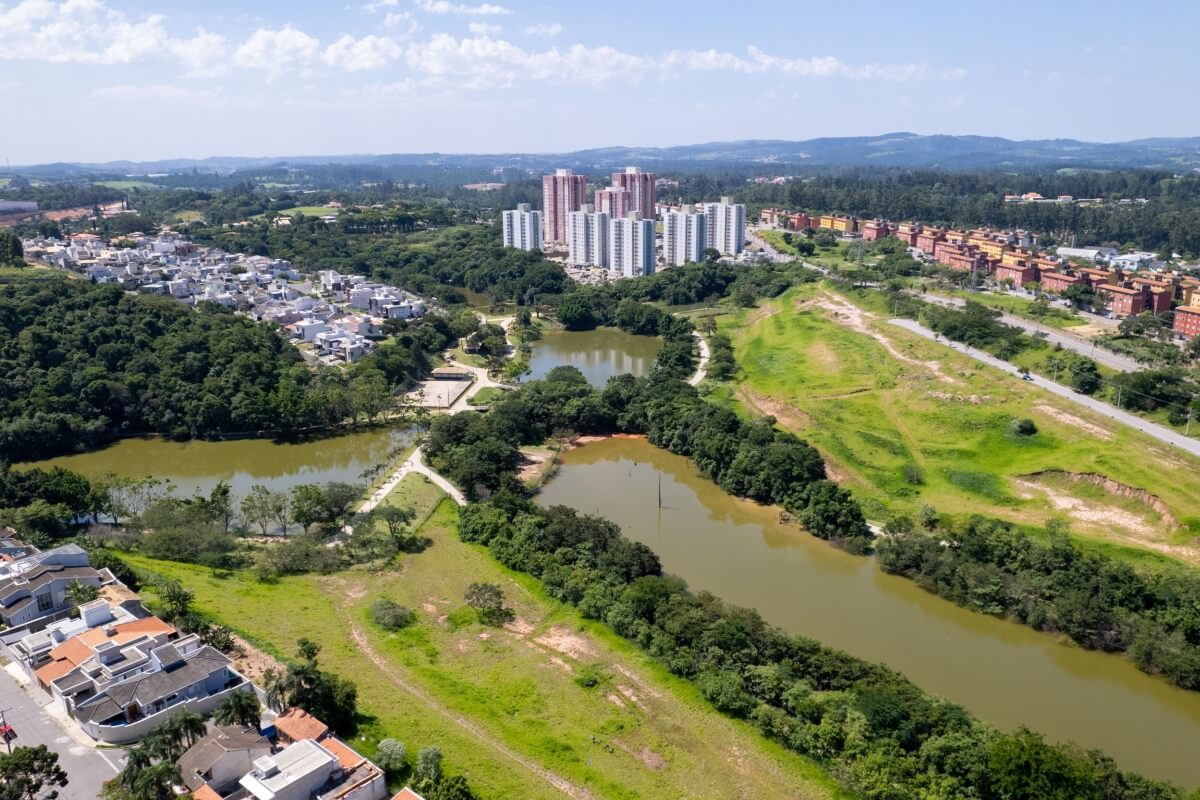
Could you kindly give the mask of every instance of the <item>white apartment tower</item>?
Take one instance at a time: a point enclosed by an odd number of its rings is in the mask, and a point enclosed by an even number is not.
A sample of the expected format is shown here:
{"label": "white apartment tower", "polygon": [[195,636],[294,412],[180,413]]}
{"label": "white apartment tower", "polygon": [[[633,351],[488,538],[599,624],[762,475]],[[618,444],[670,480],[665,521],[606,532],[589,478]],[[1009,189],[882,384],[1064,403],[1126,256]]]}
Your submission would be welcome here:
{"label": "white apartment tower", "polygon": [[625,218],[610,220],[608,253],[609,269],[624,277],[638,277],[654,274],[656,262],[656,232],[654,219],[646,219],[639,211],[631,211]]}
{"label": "white apartment tower", "polygon": [[663,240],[664,260],[667,264],[678,266],[687,263],[699,263],[703,258],[703,252],[708,247],[707,232],[707,217],[703,212],[697,211],[690,205],[683,205],[679,211],[669,211],[664,216]]}
{"label": "white apartment tower", "polygon": [[527,203],[521,203],[513,210],[504,211],[502,216],[503,232],[503,246],[530,251],[540,251],[542,247],[542,212],[531,209],[531,205]]}
{"label": "white apartment tower", "polygon": [[745,226],[746,214],[744,204],[732,204],[732,197],[721,197],[720,203],[704,203],[704,212],[706,219],[706,227],[707,247],[715,249],[723,255],[737,256],[743,249],[745,238]]}
{"label": "white apartment tower", "polygon": [[568,213],[567,221],[568,263],[577,266],[595,266],[608,269],[608,244],[610,224],[610,217],[608,213],[594,211],[593,205],[585,204],[580,210]]}

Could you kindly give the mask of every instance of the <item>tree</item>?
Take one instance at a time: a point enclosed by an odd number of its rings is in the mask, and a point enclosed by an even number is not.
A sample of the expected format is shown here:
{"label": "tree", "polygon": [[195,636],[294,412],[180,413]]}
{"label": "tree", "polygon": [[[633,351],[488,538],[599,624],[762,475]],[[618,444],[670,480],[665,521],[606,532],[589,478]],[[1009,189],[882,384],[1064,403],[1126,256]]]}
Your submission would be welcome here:
{"label": "tree", "polygon": [[500,625],[512,619],[514,613],[509,609],[504,608],[503,601],[503,593],[499,586],[494,584],[477,582],[470,585],[465,594],[466,603],[477,612],[480,622],[487,625]]}
{"label": "tree", "polygon": [[12,231],[5,229],[0,229],[0,265],[5,266],[24,267],[23,249],[21,241]]}
{"label": "tree", "polygon": [[272,526],[280,525],[280,519],[283,518],[282,528],[286,530],[287,497],[285,493],[272,491],[264,485],[255,484],[240,504],[240,509],[243,520],[248,524],[258,526],[263,536],[267,536]]}
{"label": "tree", "polygon": [[98,587],[78,581],[75,581],[66,588],[65,593],[68,598],[77,606],[83,605],[96,599],[99,595],[100,591]]}
{"label": "tree", "polygon": [[227,697],[216,706],[213,712],[213,718],[219,725],[237,725],[259,729],[261,718],[261,711],[259,702],[252,688],[248,691],[237,691]]}
{"label": "tree", "polygon": [[414,775],[420,785],[435,785],[442,779],[442,753],[438,747],[432,746],[421,750],[418,757]]}
{"label": "tree", "polygon": [[329,516],[325,496],[320,487],[312,484],[302,484],[292,488],[290,499],[290,516],[292,521],[302,526],[306,534],[314,524],[328,520]]}
{"label": "tree", "polygon": [[204,716],[185,707],[173,715],[164,725],[177,734],[185,747],[191,747],[208,732]]}
{"label": "tree", "polygon": [[399,773],[407,766],[406,755],[406,749],[403,743],[393,738],[385,738],[379,742],[376,753],[375,761],[386,773],[393,774]]}
{"label": "tree", "polygon": [[186,617],[190,613],[191,604],[194,599],[194,593],[185,589],[176,581],[165,579],[156,584],[156,589],[159,599],[165,607],[163,617],[168,621]]}
{"label": "tree", "polygon": [[384,523],[387,533],[393,544],[398,549],[402,549],[406,539],[407,527],[415,518],[415,512],[410,508],[387,504],[379,507],[374,510],[373,516]]}
{"label": "tree", "polygon": [[373,602],[370,608],[370,614],[373,621],[380,626],[388,630],[398,630],[411,624],[415,618],[415,614],[412,610],[398,604],[387,598],[380,598]]}
{"label": "tree", "polygon": [[222,480],[213,488],[207,498],[197,498],[196,503],[201,507],[208,518],[221,525],[224,532],[228,533],[234,514],[231,491],[229,484]]}
{"label": "tree", "polygon": [[0,754],[0,800],[50,800],[59,797],[58,789],[68,785],[68,775],[58,764],[58,754],[50,751],[44,744],[33,747],[17,747],[10,753]]}

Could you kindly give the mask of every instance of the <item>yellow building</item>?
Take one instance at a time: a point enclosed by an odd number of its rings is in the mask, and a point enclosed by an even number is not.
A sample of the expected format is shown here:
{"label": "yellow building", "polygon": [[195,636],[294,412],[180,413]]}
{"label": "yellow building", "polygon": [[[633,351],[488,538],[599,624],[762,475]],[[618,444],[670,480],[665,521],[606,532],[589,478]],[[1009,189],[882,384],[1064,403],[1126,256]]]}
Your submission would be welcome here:
{"label": "yellow building", "polygon": [[851,233],[855,231],[855,222],[854,218],[846,215],[824,214],[820,218],[819,227],[829,229],[841,233]]}

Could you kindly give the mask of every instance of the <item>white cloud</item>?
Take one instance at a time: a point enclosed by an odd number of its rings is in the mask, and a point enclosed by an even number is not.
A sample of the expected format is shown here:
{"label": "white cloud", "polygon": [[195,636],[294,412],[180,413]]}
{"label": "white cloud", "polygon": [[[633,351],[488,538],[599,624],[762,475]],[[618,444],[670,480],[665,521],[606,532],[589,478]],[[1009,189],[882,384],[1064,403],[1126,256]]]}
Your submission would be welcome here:
{"label": "white cloud", "polygon": [[191,39],[175,41],[172,46],[172,52],[189,70],[187,77],[211,77],[227,74],[229,70],[228,55],[229,47],[225,37],[200,28]]}
{"label": "white cloud", "polygon": [[404,11],[399,12],[390,12],[386,14],[383,23],[385,27],[393,31],[397,31],[396,35],[403,36],[410,36],[420,29],[420,25],[410,12]]}
{"label": "white cloud", "polygon": [[752,45],[748,47],[746,57],[713,49],[702,51],[673,51],[661,60],[660,67],[664,77],[675,77],[680,70],[693,71],[729,71],[752,74],[776,73],[792,77],[904,80],[920,80],[935,77],[957,80],[966,74],[965,69],[958,68],[938,73],[927,65],[918,63],[851,66],[832,56],[806,58],[782,57],[771,55]]}
{"label": "white cloud", "polygon": [[451,2],[447,0],[416,0],[416,5],[425,12],[433,14],[452,14],[458,16],[487,16],[512,14],[511,10],[503,6],[490,3],[485,3],[474,6]]}
{"label": "white cloud", "polygon": [[471,22],[468,26],[469,31],[474,35],[487,36],[495,36],[502,32],[502,26],[498,25],[476,22]]}
{"label": "white cloud", "polygon": [[399,0],[373,0],[373,2],[366,3],[362,8],[366,11],[371,12],[375,12],[387,8],[393,8],[399,5]]}
{"label": "white cloud", "polygon": [[124,13],[108,8],[102,0],[68,0],[56,3],[49,0],[24,0],[11,7],[0,6],[0,59],[10,59],[103,64],[128,64],[158,53],[170,43],[163,25],[164,15],[151,14],[139,19],[130,19]]}
{"label": "white cloud", "polygon": [[320,49],[319,41],[294,27],[288,25],[278,30],[258,29],[234,52],[234,61],[238,66],[266,71],[270,81],[290,70],[301,70],[315,59]]}
{"label": "white cloud", "polygon": [[321,59],[328,65],[338,67],[349,72],[378,69],[383,67],[400,57],[404,50],[391,38],[370,35],[357,39],[349,35],[344,35],[325,49]]}
{"label": "white cloud", "polygon": [[531,36],[541,36],[549,38],[556,36],[562,32],[563,26],[558,23],[538,23],[524,28],[524,33]]}
{"label": "white cloud", "polygon": [[458,39],[447,34],[435,34],[430,40],[410,45],[406,52],[406,61],[411,68],[433,80],[461,79],[463,88],[477,89],[514,86],[522,79],[545,80],[549,79],[585,81],[591,83],[601,83],[620,77],[634,79],[653,66],[653,62],[639,56],[627,54],[610,47],[589,48],[582,45],[575,45],[565,50],[554,48],[539,52],[529,51],[505,41],[486,36]]}

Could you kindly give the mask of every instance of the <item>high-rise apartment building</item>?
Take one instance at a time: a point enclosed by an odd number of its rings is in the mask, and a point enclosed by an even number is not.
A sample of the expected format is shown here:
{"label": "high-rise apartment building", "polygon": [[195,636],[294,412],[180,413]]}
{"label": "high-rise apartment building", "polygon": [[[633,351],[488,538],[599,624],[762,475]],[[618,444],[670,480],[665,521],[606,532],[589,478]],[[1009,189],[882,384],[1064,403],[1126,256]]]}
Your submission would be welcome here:
{"label": "high-rise apartment building", "polygon": [[707,218],[704,213],[696,210],[691,205],[683,205],[679,211],[669,211],[664,216],[663,241],[664,261],[668,264],[677,266],[687,263],[697,263],[702,260],[704,250],[708,247],[707,234]]}
{"label": "high-rise apartment building", "polygon": [[719,203],[704,203],[704,212],[706,219],[706,231],[707,247],[715,249],[723,255],[737,256],[743,250],[745,239],[745,221],[746,217],[745,206],[741,204],[734,204],[731,197],[723,196]]}
{"label": "high-rise apartment building", "polygon": [[623,218],[632,210],[641,210],[632,205],[632,194],[629,190],[619,186],[614,185],[604,189],[597,189],[595,193],[595,207],[598,212],[604,212],[609,214],[611,218]]}
{"label": "high-rise apartment building", "polygon": [[609,226],[609,238],[608,253],[609,269],[624,277],[636,277],[654,274],[656,262],[656,237],[655,222],[653,218],[647,219],[639,211],[632,211],[624,218],[611,220]]}
{"label": "high-rise apartment building", "polygon": [[542,212],[531,209],[530,203],[519,204],[515,210],[504,211],[502,215],[503,237],[503,245],[529,251],[540,251],[542,247]]}
{"label": "high-rise apartment building", "polygon": [[569,213],[567,227],[568,263],[577,266],[595,266],[607,269],[609,266],[608,245],[610,221],[609,213],[594,211],[593,205],[585,204],[580,210]]}
{"label": "high-rise apartment building", "polygon": [[643,173],[640,168],[631,166],[626,168],[623,172],[612,173],[612,186],[626,189],[630,194],[630,201],[628,210],[641,212],[645,218],[655,218],[656,194],[655,189],[657,176],[653,173]]}
{"label": "high-rise apartment building", "polygon": [[569,213],[576,211],[586,203],[586,175],[576,175],[569,169],[557,169],[554,175],[543,176],[543,235],[545,244],[565,245],[567,240],[567,218]]}

